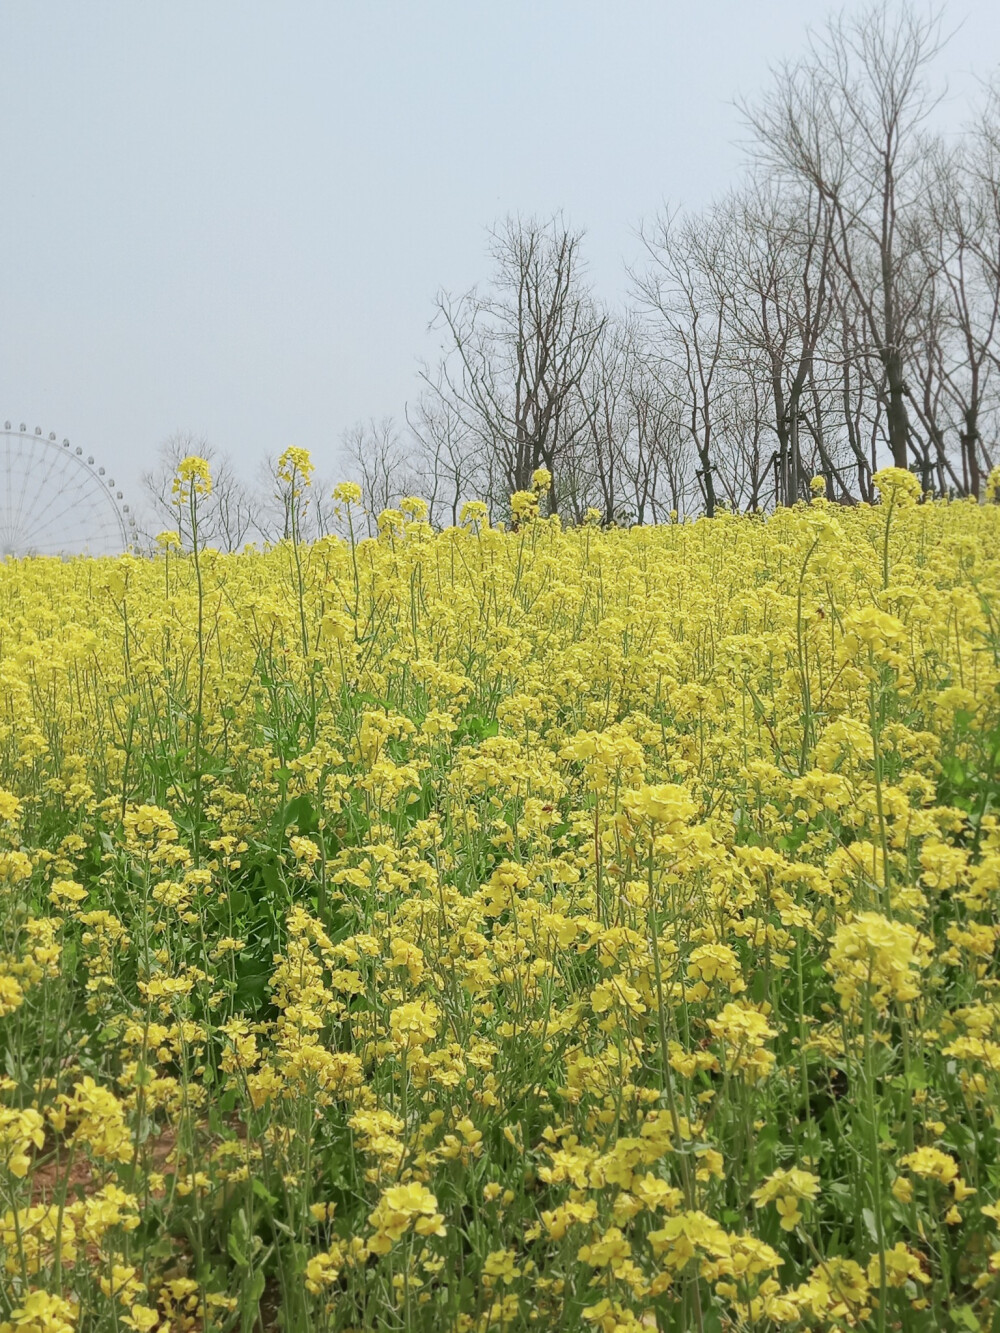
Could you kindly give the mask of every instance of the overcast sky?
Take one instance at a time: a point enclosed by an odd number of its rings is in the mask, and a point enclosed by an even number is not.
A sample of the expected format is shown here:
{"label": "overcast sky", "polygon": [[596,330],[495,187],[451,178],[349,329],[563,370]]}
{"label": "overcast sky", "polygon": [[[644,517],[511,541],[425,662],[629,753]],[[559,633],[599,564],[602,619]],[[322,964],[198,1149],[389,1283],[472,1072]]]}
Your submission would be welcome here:
{"label": "overcast sky", "polygon": [[[417,361],[435,355],[436,337],[427,330],[437,289],[459,290],[486,276],[485,229],[506,213],[564,214],[587,231],[586,249],[598,291],[612,301],[625,295],[624,261],[637,256],[636,228],[668,200],[697,208],[726,189],[739,171],[741,126],[732,99],[766,86],[768,63],[802,50],[807,24],[820,22],[830,7],[812,0],[288,0],[115,0],[0,0],[0,416],[68,436],[114,470],[133,493],[159,442],[179,428],[196,432],[254,468],[261,455],[294,444],[312,449],[323,472],[333,475],[341,432],[360,418],[396,414],[417,394]],[[940,61],[952,93],[940,114],[955,126],[965,117],[976,77],[989,77],[1000,61],[1000,4],[995,0],[953,0],[944,7],[948,28],[960,27]]]}

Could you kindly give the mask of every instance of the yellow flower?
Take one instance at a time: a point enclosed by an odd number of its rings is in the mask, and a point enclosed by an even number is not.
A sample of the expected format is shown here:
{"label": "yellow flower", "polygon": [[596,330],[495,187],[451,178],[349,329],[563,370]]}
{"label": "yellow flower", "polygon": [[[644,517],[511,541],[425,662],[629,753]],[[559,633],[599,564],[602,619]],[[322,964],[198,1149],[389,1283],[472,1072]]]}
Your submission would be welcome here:
{"label": "yellow flower", "polygon": [[902,922],[890,920],[877,912],[863,912],[835,930],[826,967],[834,979],[834,987],[845,1010],[856,1009],[865,998],[880,1012],[884,1012],[891,1001],[909,1002],[920,994],[919,971],[927,966],[930,956],[930,943],[914,928]]}
{"label": "yellow flower", "polygon": [[77,882],[66,879],[58,879],[53,881],[49,896],[50,900],[58,906],[62,903],[76,904],[84,900],[87,896],[87,890]]}
{"label": "yellow flower", "polygon": [[137,1269],[131,1265],[121,1265],[114,1263],[109,1275],[102,1275],[99,1281],[100,1289],[107,1298],[115,1298],[121,1303],[127,1306],[131,1304],[132,1298],[145,1289],[145,1285],[139,1278]]}
{"label": "yellow flower", "polygon": [[376,1231],[368,1247],[376,1254],[384,1254],[412,1225],[415,1232],[423,1237],[444,1236],[443,1215],[437,1212],[437,1199],[425,1186],[416,1183],[392,1187],[384,1191],[375,1210],[369,1216],[369,1223]]}
{"label": "yellow flower", "polygon": [[397,1006],[389,1015],[389,1027],[395,1045],[400,1049],[423,1046],[434,1039],[437,1032],[441,1011],[433,1001],[421,1000]]}
{"label": "yellow flower", "polygon": [[[260,549],[211,553],[243,542],[240,493],[192,457],[181,466],[170,517],[193,556],[175,560],[176,532],[141,557],[0,560],[0,1310],[5,1332],[111,1321],[140,1333],[229,1327],[240,1292],[212,1290],[211,1272],[252,1276],[286,1240],[315,1327],[363,1322],[435,1327],[446,1316],[457,1333],[572,1324],[617,1333],[690,1322],[696,1285],[705,1328],[850,1330],[872,1326],[877,1292],[890,1288],[884,1322],[919,1322],[964,1301],[983,1318],[1000,1270],[990,1139],[1000,1074],[1000,812],[984,796],[1000,720],[995,608],[1000,605],[1000,505],[916,503],[914,478],[881,473],[881,506],[809,502],[763,514],[620,525],[567,455],[558,518],[542,518],[550,479],[525,472],[510,528],[491,526],[474,471],[435,496],[433,532],[421,496],[346,483],[324,499],[305,450],[285,450]],[[878,1254],[840,1179],[871,1113],[857,1067],[871,1072],[891,1224]],[[278,541],[310,497],[320,541]],[[930,1263],[944,1231],[959,1243],[961,1264]],[[893,1149],[904,1089],[916,1139]],[[869,1197],[878,1162],[860,1163],[859,1193]],[[784,1142],[806,1142],[808,1156],[772,1158]],[[799,1133],[812,1108],[821,1143]],[[197,1273],[184,1239],[201,1232]]]}
{"label": "yellow flower", "polygon": [[694,949],[688,959],[688,972],[691,977],[711,983],[717,980],[726,983],[732,994],[745,990],[741,967],[736,954],[727,944],[706,944]]}
{"label": "yellow flower", "polygon": [[75,1333],[77,1310],[76,1305],[59,1296],[48,1294],[39,1290],[32,1290],[22,1299],[21,1304],[12,1309],[10,1321],[0,1322],[0,1333]]}
{"label": "yellow flower", "polygon": [[24,999],[23,987],[15,977],[0,973],[0,1017],[6,1017],[20,1007]]}
{"label": "yellow flower", "polygon": [[134,1329],[138,1333],[149,1333],[156,1328],[159,1322],[159,1316],[156,1310],[144,1305],[138,1303],[131,1305],[129,1315],[122,1317],[122,1322]]}
{"label": "yellow flower", "polygon": [[305,1272],[305,1283],[308,1291],[313,1294],[318,1294],[336,1282],[344,1261],[343,1253],[337,1245],[313,1256],[307,1261]]}
{"label": "yellow flower", "polygon": [[524,491],[514,491],[510,497],[511,513],[515,520],[524,521],[537,515],[538,509],[538,496],[534,492]]}
{"label": "yellow flower", "polygon": [[13,793],[0,787],[0,821],[14,823],[18,820],[21,810],[21,802]]}
{"label": "yellow flower", "polygon": [[872,483],[879,491],[884,499],[909,500],[919,499],[921,492],[920,482],[914,474],[905,468],[888,467],[875,472],[872,477]]}
{"label": "yellow flower", "polygon": [[212,485],[211,471],[208,462],[204,458],[192,455],[184,458],[179,464],[173,483],[174,498],[183,503],[187,502],[195,495],[206,496],[211,493]]}
{"label": "yellow flower", "polygon": [[759,1207],[774,1202],[780,1218],[780,1225],[783,1230],[792,1231],[803,1218],[798,1204],[803,1200],[810,1201],[817,1197],[820,1187],[820,1178],[813,1173],[797,1168],[783,1169],[779,1168],[768,1177],[762,1185],[756,1188],[751,1196]]}
{"label": "yellow flower", "polygon": [[898,1175],[891,1186],[891,1191],[893,1195],[900,1203],[907,1204],[913,1201],[913,1189],[912,1182],[906,1177],[902,1175]]}
{"label": "yellow flower", "polygon": [[792,1231],[802,1219],[802,1214],[799,1208],[799,1200],[792,1196],[781,1196],[774,1201],[780,1218],[780,1225],[783,1230]]}
{"label": "yellow flower", "polygon": [[922,1267],[920,1257],[906,1246],[903,1242],[899,1242],[891,1249],[886,1251],[881,1255],[873,1255],[868,1266],[868,1279],[872,1287],[879,1286],[883,1267],[885,1271],[887,1286],[894,1288],[904,1287],[907,1281],[912,1280],[924,1285],[930,1284],[931,1278]]}
{"label": "yellow flower", "polygon": [[625,797],[624,804],[629,811],[670,832],[676,832],[683,828],[693,819],[696,809],[694,802],[686,790],[675,784],[665,783],[656,785],[645,785]]}
{"label": "yellow flower", "polygon": [[300,483],[307,488],[310,484],[314,468],[309,451],[303,448],[291,446],[283,451],[278,460],[276,472],[279,478],[291,486],[296,486]]}
{"label": "yellow flower", "polygon": [[22,1110],[0,1107],[0,1161],[16,1178],[24,1179],[31,1165],[31,1148],[42,1149],[45,1140],[43,1116],[34,1108],[29,1107]]}
{"label": "yellow flower", "polygon": [[775,1064],[774,1054],[764,1049],[764,1043],[778,1034],[770,1024],[764,1012],[752,1004],[738,1001],[727,1003],[716,1017],[708,1020],[708,1027],[712,1034],[723,1046],[726,1062],[732,1070],[743,1072],[752,1083],[770,1074]]}
{"label": "yellow flower", "polygon": [[732,1240],[719,1223],[700,1211],[687,1211],[667,1220],[663,1227],[649,1233],[648,1239],[654,1253],[668,1270],[679,1271],[700,1252],[717,1258],[730,1256],[732,1249]]}
{"label": "yellow flower", "polygon": [[72,1137],[74,1143],[87,1149],[95,1159],[106,1161],[129,1161],[133,1154],[133,1144],[125,1119],[125,1110],[118,1098],[108,1089],[100,1086],[88,1075],[74,1084],[72,1097],[61,1093],[49,1118],[57,1128],[63,1127],[68,1119],[76,1122]]}
{"label": "yellow flower", "polygon": [[944,1184],[950,1184],[958,1178],[958,1165],[951,1155],[933,1147],[922,1147],[900,1158],[900,1165],[915,1175],[935,1179]]}
{"label": "yellow flower", "polygon": [[333,497],[337,502],[349,505],[359,503],[362,497],[362,489],[357,483],[346,481],[340,483],[334,488]]}

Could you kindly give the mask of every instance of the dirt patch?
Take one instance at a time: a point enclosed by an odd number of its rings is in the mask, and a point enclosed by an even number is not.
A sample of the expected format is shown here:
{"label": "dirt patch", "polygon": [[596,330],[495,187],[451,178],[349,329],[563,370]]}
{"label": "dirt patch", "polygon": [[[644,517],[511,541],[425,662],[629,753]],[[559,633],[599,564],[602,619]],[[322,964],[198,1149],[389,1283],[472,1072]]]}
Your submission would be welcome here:
{"label": "dirt patch", "polygon": [[[56,1141],[30,1174],[31,1191],[30,1204],[49,1204],[61,1196],[69,1200],[92,1196],[116,1174],[112,1163],[102,1172],[96,1174],[94,1164],[74,1151],[61,1140]],[[167,1126],[156,1137],[150,1136],[142,1146],[139,1156],[139,1164],[149,1171],[162,1172],[168,1166],[176,1148],[176,1133]],[[128,1170],[129,1163],[119,1163],[117,1171]]]}

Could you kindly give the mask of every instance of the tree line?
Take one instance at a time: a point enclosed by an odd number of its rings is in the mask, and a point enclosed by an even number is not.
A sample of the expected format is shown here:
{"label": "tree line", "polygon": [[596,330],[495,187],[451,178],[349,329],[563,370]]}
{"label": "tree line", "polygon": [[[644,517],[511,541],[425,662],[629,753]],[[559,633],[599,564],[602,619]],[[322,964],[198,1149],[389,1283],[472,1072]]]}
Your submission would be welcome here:
{"label": "tree line", "polygon": [[[668,209],[642,228],[643,260],[628,271],[628,298],[617,309],[598,299],[588,278],[583,233],[563,219],[507,218],[489,233],[490,280],[466,292],[438,294],[433,322],[442,337],[442,357],[421,370],[420,394],[401,419],[374,419],[345,433],[339,471],[360,483],[365,511],[373,518],[408,495],[422,496],[436,525],[456,524],[466,499],[484,499],[497,519],[540,467],[553,476],[547,503],[569,523],[599,512],[603,522],[644,523],[719,509],[763,511],[807,497],[812,477],[823,476],[828,496],[843,503],[872,499],[872,474],[887,462],[912,470],[929,493],[977,497],[1000,458],[1000,80],[983,86],[972,122],[954,136],[935,131],[934,114],[944,94],[934,66],[945,40],[940,16],[882,2],[855,15],[833,17],[810,38],[803,54],[776,67],[766,93],[741,105],[747,145],[739,184],[700,213]],[[289,512],[270,471],[258,487],[247,486],[221,458],[216,479],[217,545],[239,544],[249,536],[280,537]],[[168,511],[171,454],[191,443],[175,439],[165,447],[162,467],[145,479],[153,503]],[[308,520],[315,535],[331,529],[336,513],[317,485]]]}

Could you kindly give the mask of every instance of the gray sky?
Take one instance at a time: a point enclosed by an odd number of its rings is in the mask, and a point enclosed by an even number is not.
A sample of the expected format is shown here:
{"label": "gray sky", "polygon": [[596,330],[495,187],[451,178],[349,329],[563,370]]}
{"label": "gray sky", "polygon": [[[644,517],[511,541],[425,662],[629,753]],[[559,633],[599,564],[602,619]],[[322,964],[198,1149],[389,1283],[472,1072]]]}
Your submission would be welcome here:
{"label": "gray sky", "polygon": [[[180,427],[203,435],[254,469],[259,456],[294,443],[312,449],[322,472],[333,475],[341,431],[362,417],[396,414],[417,394],[417,360],[434,355],[436,338],[426,330],[437,288],[461,289],[486,276],[486,226],[507,212],[564,214],[585,229],[592,275],[602,295],[614,300],[626,289],[622,261],[637,256],[636,228],[668,199],[697,207],[724,190],[738,172],[740,125],[731,99],[766,85],[768,62],[800,52],[807,24],[820,22],[830,6],[813,0],[340,0],[255,3],[251,0],[0,0],[0,416],[67,436],[110,466],[138,501],[137,478],[161,440]],[[960,124],[976,75],[988,76],[1000,60],[1000,7],[995,0],[950,0],[946,25],[962,25],[940,61],[953,91],[941,114]]]}

